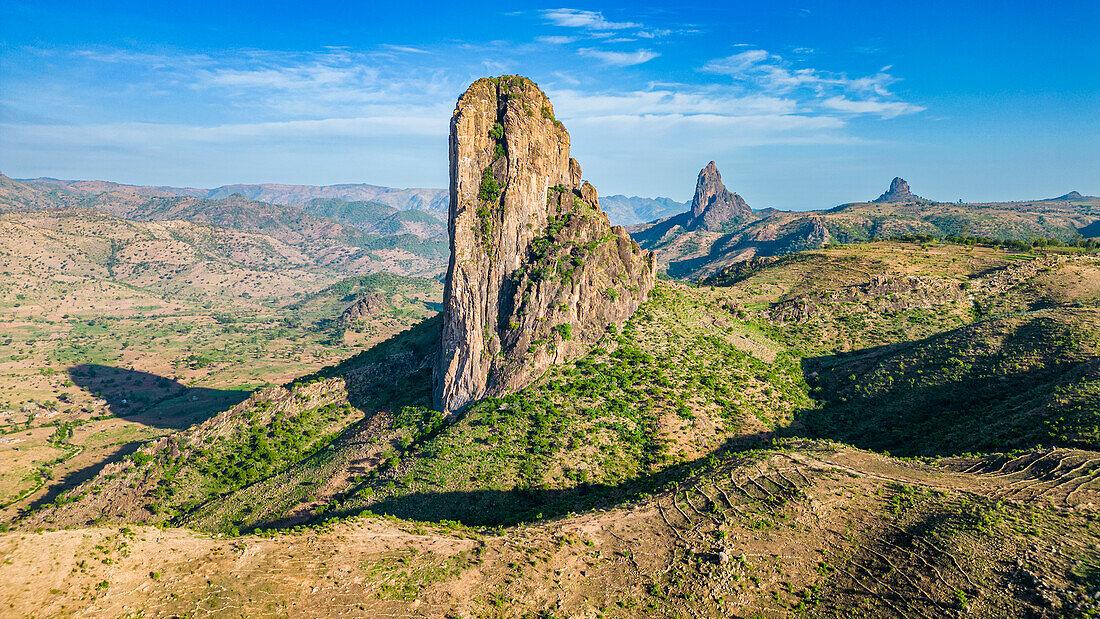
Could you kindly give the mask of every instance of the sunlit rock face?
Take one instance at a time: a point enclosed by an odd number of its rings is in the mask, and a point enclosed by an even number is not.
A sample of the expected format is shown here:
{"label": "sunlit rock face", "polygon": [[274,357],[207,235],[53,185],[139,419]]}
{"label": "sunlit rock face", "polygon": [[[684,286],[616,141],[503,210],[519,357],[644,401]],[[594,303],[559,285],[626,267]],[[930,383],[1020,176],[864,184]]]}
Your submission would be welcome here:
{"label": "sunlit rock face", "polygon": [[654,286],[656,267],[653,254],[642,250],[620,226],[612,226],[600,208],[595,187],[582,180],[580,164],[569,157],[570,135],[555,118],[550,100],[532,81],[518,76],[478,79],[459,99],[449,127],[450,193],[449,224],[451,254],[444,296],[442,344],[434,375],[435,408],[451,413],[476,400],[522,388],[552,364],[572,358],[601,337],[609,325],[628,319]]}
{"label": "sunlit rock face", "polygon": [[711,161],[707,166],[700,171],[692,204],[691,216],[687,226],[688,229],[704,228],[710,230],[718,229],[730,222],[742,221],[752,216],[751,209],[740,195],[730,192],[723,183],[715,162]]}

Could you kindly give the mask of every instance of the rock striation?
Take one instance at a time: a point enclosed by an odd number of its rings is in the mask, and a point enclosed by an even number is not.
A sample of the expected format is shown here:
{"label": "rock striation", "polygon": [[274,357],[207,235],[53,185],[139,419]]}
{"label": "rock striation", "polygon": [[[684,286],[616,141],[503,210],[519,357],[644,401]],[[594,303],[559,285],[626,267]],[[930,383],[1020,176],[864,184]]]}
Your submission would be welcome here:
{"label": "rock striation", "polygon": [[656,266],[653,254],[642,250],[620,226],[611,226],[598,201],[596,189],[581,178],[581,166],[569,156],[570,138],[564,126],[555,119],[551,102],[533,82],[517,75],[478,79],[459,99],[449,127],[450,193],[449,226],[451,253],[445,288],[441,347],[434,373],[434,405],[440,411],[453,412],[482,397],[499,395],[525,386],[553,363],[571,358],[602,337],[609,325],[629,318],[655,284]]}
{"label": "rock striation", "polygon": [[923,202],[927,200],[911,193],[908,183],[903,179],[899,177],[895,177],[892,181],[889,189],[873,202]]}
{"label": "rock striation", "polygon": [[692,229],[701,228],[711,230],[720,228],[731,222],[742,221],[752,216],[752,211],[741,196],[728,190],[723,183],[715,162],[711,161],[698,175],[696,190],[691,206],[691,213],[687,228]]}

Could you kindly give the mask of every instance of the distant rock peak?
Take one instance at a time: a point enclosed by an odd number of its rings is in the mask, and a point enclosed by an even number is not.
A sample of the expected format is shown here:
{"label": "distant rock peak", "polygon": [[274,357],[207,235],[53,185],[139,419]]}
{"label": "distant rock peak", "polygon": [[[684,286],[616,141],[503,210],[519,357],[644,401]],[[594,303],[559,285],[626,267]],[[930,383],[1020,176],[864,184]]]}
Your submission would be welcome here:
{"label": "distant rock peak", "polygon": [[873,202],[921,202],[926,199],[911,193],[909,185],[905,180],[899,177],[895,177],[891,182],[889,189]]}
{"label": "distant rock peak", "polygon": [[699,173],[688,225],[688,229],[717,229],[729,222],[752,216],[752,211],[740,195],[730,192],[722,181],[721,175],[714,161],[710,161]]}
{"label": "distant rock peak", "polygon": [[549,99],[531,80],[518,76],[477,79],[459,99],[449,127],[450,195],[449,224],[451,255],[445,287],[441,346],[434,372],[434,406],[442,412],[455,412],[483,397],[496,396],[522,388],[554,364],[576,357],[605,335],[608,325],[628,319],[655,285],[656,265],[653,254],[642,250],[620,226],[611,226],[599,203],[596,189],[582,178],[581,166],[569,156],[570,136],[555,116]]}

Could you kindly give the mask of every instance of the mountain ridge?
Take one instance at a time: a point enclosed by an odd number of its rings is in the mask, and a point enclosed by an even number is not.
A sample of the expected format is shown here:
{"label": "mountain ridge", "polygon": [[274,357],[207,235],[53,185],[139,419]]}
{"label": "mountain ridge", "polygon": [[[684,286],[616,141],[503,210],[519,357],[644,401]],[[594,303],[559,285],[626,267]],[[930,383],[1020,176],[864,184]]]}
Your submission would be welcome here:
{"label": "mountain ridge", "polygon": [[352,183],[328,185],[297,185],[272,183],[223,185],[213,188],[202,188],[134,185],[105,181],[64,180],[45,177],[29,179],[13,179],[30,185],[46,187],[79,193],[96,193],[119,192],[161,197],[182,196],[211,199],[228,197],[236,193],[255,200],[276,204],[300,206],[319,198],[336,198],[348,201],[371,201],[381,203],[402,210],[424,210],[445,215],[447,207],[446,189],[420,188],[397,188],[361,183]]}
{"label": "mountain ridge", "polygon": [[[357,218],[344,217],[343,221],[310,212],[295,206],[273,204],[249,199],[237,193],[218,200],[188,196],[150,196],[123,192],[83,193],[60,188],[29,185],[0,175],[0,212],[30,211],[67,211],[87,209],[132,221],[178,221],[223,227],[244,232],[266,235],[279,242],[290,244],[325,264],[344,264],[352,273],[389,268],[406,275],[435,276],[444,270],[445,244],[441,237],[444,226],[429,213],[397,211],[385,206],[368,203],[342,203],[342,208],[356,210]],[[379,216],[369,222],[363,219],[372,212]],[[325,204],[306,206],[323,212]]]}
{"label": "mountain ridge", "polygon": [[1063,243],[1071,243],[1084,237],[1100,237],[1100,199],[1084,196],[1019,202],[966,204],[934,202],[912,194],[907,182],[897,177],[884,194],[875,200],[842,204],[826,210],[786,211],[767,209],[753,212],[753,216],[716,229],[692,226],[693,210],[648,223],[628,226],[628,230],[643,248],[655,251],[662,266],[671,276],[701,279],[735,263],[759,257],[778,256],[822,247],[831,243],[845,243],[908,235],[938,236],[965,235],[1004,240],[1029,241],[1034,238],[1053,239]]}

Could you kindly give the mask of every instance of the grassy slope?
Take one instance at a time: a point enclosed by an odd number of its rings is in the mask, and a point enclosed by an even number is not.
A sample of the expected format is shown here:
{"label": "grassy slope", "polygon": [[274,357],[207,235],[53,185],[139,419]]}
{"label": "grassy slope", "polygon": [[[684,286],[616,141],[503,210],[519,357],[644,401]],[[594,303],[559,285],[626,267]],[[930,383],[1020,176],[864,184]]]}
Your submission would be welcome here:
{"label": "grassy slope", "polygon": [[[387,571],[395,556],[368,544],[377,524],[338,529],[339,571],[314,570],[328,551],[293,534],[284,539],[306,560],[295,577],[322,583],[337,575],[327,602],[303,601],[305,607],[332,610],[346,603],[375,613],[407,609],[414,597],[441,614],[596,613],[612,616],[806,613],[812,616],[1084,616],[1095,611],[1099,538],[1089,504],[1096,501],[1097,453],[1062,450],[908,464],[829,442],[781,440],[766,450],[745,451],[769,428],[868,443],[883,437],[919,453],[962,454],[1006,435],[1032,446],[1038,424],[1074,422],[1049,440],[1095,447],[1096,304],[1100,265],[1091,257],[1016,255],[984,247],[879,243],[811,252],[709,290],[664,283],[631,321],[583,358],[554,369],[537,383],[510,397],[482,402],[452,421],[426,413],[428,371],[437,325],[433,320],[276,395],[279,403],[261,406],[262,395],[191,437],[217,437],[210,447],[173,457],[168,446],[97,478],[102,506],[90,495],[21,523],[27,526],[73,523],[103,507],[125,507],[130,483],[157,492],[167,463],[181,462],[164,500],[176,502],[175,520],[206,530],[282,527],[369,510],[422,519],[460,519],[476,525],[532,522],[501,532],[404,525],[406,533],[383,533],[418,551],[401,560],[400,572]],[[286,436],[279,428],[327,407],[349,414],[316,433],[350,429],[277,460],[283,471],[234,491],[224,480],[257,452],[255,425],[268,429],[268,445]],[[169,556],[160,558],[184,599],[260,609],[229,583],[214,598]],[[274,544],[237,574],[275,584],[270,599],[290,601],[276,564],[282,545]],[[77,604],[103,609],[113,595],[90,591]],[[362,579],[343,577],[346,560],[365,571]],[[208,579],[220,578],[216,551],[210,550]],[[949,388],[968,399],[922,397]],[[479,549],[471,559],[463,539],[473,537]],[[188,513],[199,490],[207,499]],[[255,537],[234,542],[268,547]],[[21,566],[34,559],[12,551]],[[1058,539],[1056,551],[1036,543]],[[447,566],[431,572],[424,561]]]}
{"label": "grassy slope", "polygon": [[748,438],[788,421],[795,410],[809,404],[798,365],[759,333],[735,324],[724,311],[714,309],[683,287],[661,286],[618,334],[611,334],[586,357],[552,370],[534,385],[513,395],[476,404],[451,426],[411,445],[401,462],[348,490],[349,500],[331,507],[344,511],[366,508],[413,517],[497,524],[568,512],[584,505],[606,504],[660,484],[661,472],[703,456],[737,438]]}
{"label": "grassy slope", "polygon": [[[352,395],[347,399],[370,421],[351,427],[329,448],[247,488],[242,495],[227,494],[192,513],[178,507],[165,512],[204,529],[245,530],[369,510],[420,518],[496,525],[613,503],[662,486],[686,464],[722,448],[736,448],[780,429],[913,454],[945,454],[1051,442],[1092,447],[1095,315],[1091,309],[1054,309],[1003,318],[990,311],[1029,311],[1037,303],[1050,305],[1054,289],[1078,291],[1062,300],[1072,304],[1092,303],[1092,289],[1068,284],[1094,279],[1098,269],[1092,258],[1020,256],[986,248],[880,242],[810,253],[749,276],[728,288],[696,289],[665,283],[630,321],[579,360],[554,368],[534,385],[508,397],[481,402],[456,419],[445,420],[426,411],[432,331],[428,325],[387,343],[387,350],[413,349],[388,361],[380,349],[323,374],[345,380]],[[1027,376],[1028,392],[1012,407],[989,395],[1003,392],[1006,378],[1019,382]],[[970,395],[952,400],[945,395],[961,389]],[[944,362],[960,372],[942,372]],[[808,378],[819,401],[811,400]]]}
{"label": "grassy slope", "polygon": [[1054,444],[1097,449],[1100,433],[1100,314],[1096,308],[1070,308],[1039,311],[989,320],[915,342],[806,361],[807,371],[820,374],[811,381],[824,403],[820,409],[806,412],[801,420],[809,433],[831,437],[869,449],[903,455],[940,455],[1028,448]]}
{"label": "grassy slope", "polygon": [[[4,516],[95,474],[105,462],[127,455],[148,439],[196,424],[248,397],[248,391],[264,384],[280,383],[353,355],[357,347],[379,341],[433,313],[442,292],[438,282],[384,273],[349,278],[314,262],[294,248],[268,236],[184,222],[132,222],[85,209],[0,214],[0,414],[0,507]],[[380,312],[357,324],[340,324],[340,314],[360,296],[379,295],[387,299]]]}
{"label": "grassy slope", "polygon": [[[661,492],[617,507],[500,530],[472,529],[449,523],[432,524],[368,517],[306,531],[224,538],[178,529],[111,527],[0,535],[1,604],[18,615],[51,616],[66,612],[114,616],[136,607],[151,615],[184,615],[197,609],[213,613],[377,616],[416,613],[430,616],[881,617],[1088,617],[1097,611],[1100,528],[1091,510],[1069,510],[1059,496],[1005,503],[994,498],[1038,477],[1009,471],[1007,476],[974,475],[893,460],[829,443],[799,441],[739,454],[716,464],[701,466]],[[1096,453],[1068,452],[1053,454],[1075,464],[1097,467]]]}

